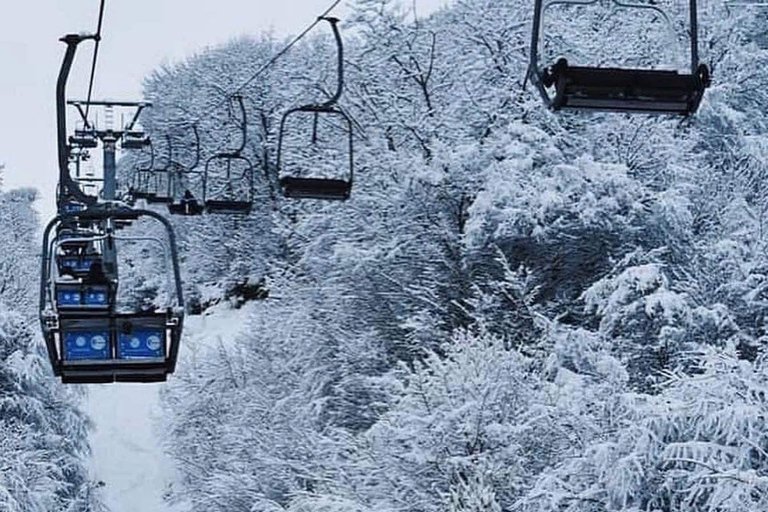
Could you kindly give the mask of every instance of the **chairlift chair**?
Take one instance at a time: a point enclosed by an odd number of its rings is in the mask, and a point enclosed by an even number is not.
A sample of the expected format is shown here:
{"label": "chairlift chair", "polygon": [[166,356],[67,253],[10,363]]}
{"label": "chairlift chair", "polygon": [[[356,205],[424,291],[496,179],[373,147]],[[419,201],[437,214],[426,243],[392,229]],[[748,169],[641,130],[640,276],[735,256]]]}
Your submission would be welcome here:
{"label": "chairlift chair", "polygon": [[134,172],[131,184],[128,192],[130,196],[136,199],[146,199],[156,194],[153,188],[154,182],[154,166],[155,156],[154,145],[148,136],[144,147],[149,149],[149,161],[147,166],[143,167],[137,167]]}
{"label": "chairlift chair", "polygon": [[148,203],[159,204],[169,204],[173,203],[173,196],[171,186],[171,175],[173,168],[173,151],[172,142],[169,134],[166,134],[167,152],[167,158],[165,164],[161,167],[152,169],[148,175],[150,180],[150,192],[144,198]]}
{"label": "chairlift chair", "polygon": [[337,25],[339,21],[337,18],[326,17],[321,19],[328,21],[332,28],[337,47],[337,88],[335,93],[328,101],[318,104],[305,105],[288,110],[281,119],[278,143],[277,162],[277,169],[282,173],[285,167],[284,144],[288,119],[298,114],[312,114],[314,118],[311,143],[317,144],[317,137],[318,117],[323,116],[334,116],[342,119],[347,132],[349,157],[348,162],[348,168],[344,176],[339,178],[315,177],[307,176],[305,171],[295,175],[281,175],[279,180],[284,197],[300,199],[345,200],[350,197],[353,181],[354,167],[353,144],[353,128],[351,120],[345,112],[336,106],[342,94],[344,85],[343,50],[343,42]]}
{"label": "chairlift chair", "polygon": [[101,246],[105,236],[91,230],[81,230],[61,229],[61,224],[56,234],[55,243],[57,250],[55,255],[59,276],[67,274],[74,278],[86,278],[94,264],[102,261],[103,250]]}
{"label": "chairlift chair", "polygon": [[188,165],[177,163],[172,174],[172,194],[174,198],[174,202],[169,203],[167,207],[169,212],[174,215],[191,216],[201,215],[204,211],[204,206],[202,202],[202,182],[199,187],[201,193],[197,197],[192,191],[195,187],[191,186],[195,178],[201,183],[203,179],[203,173],[198,170],[201,157],[201,148],[199,132],[196,124],[191,125],[194,138],[194,160]]}
{"label": "chairlift chair", "polygon": [[121,141],[122,148],[128,150],[139,150],[150,145],[152,140],[142,131],[133,130],[124,132]]}
{"label": "chairlift chair", "polygon": [[103,226],[112,225],[119,221],[134,221],[144,217],[152,218],[162,223],[166,232],[169,259],[171,263],[174,301],[163,308],[153,311],[118,311],[116,307],[117,270],[104,267],[101,272],[93,272],[93,265],[89,275],[77,274],[64,276],[60,274],[63,261],[58,249],[62,242],[57,234],[52,240],[51,235],[59,232],[58,227],[72,220],[66,215],[60,215],[48,224],[44,232],[40,298],[41,325],[54,374],[67,383],[148,382],[164,381],[175,369],[184,316],[179,264],[173,229],[169,222],[156,212],[145,210],[95,208],[83,213],[80,220]]}
{"label": "chairlift chair", "polygon": [[[250,213],[253,204],[254,184],[254,167],[250,160],[242,154],[245,148],[247,137],[247,116],[242,96],[237,94],[230,99],[236,101],[241,113],[241,119],[237,119],[241,133],[240,145],[234,150],[215,154],[206,160],[202,182],[203,202],[205,210],[209,213],[216,213],[245,214]],[[214,173],[214,168],[218,168],[218,172]]]}
{"label": "chairlift chair", "polygon": [[82,129],[80,130],[75,130],[74,135],[69,137],[69,142],[72,146],[85,149],[90,149],[98,147],[98,138],[94,129]]}
{"label": "chairlift chair", "polygon": [[[541,67],[539,63],[539,49],[542,38],[542,19],[546,10],[553,5],[592,5],[601,0],[535,0],[535,5],[529,69],[528,74],[544,101],[552,110],[571,109],[598,110],[621,112],[690,115],[697,110],[705,90],[710,84],[709,70],[707,66],[699,63],[697,9],[696,0],[689,0],[690,73],[663,70],[591,67],[587,66],[571,66],[565,58],[560,58],[553,66]],[[645,9],[657,13],[671,27],[671,23],[665,12],[653,4],[628,3],[621,0],[610,0],[616,5],[623,8]]]}

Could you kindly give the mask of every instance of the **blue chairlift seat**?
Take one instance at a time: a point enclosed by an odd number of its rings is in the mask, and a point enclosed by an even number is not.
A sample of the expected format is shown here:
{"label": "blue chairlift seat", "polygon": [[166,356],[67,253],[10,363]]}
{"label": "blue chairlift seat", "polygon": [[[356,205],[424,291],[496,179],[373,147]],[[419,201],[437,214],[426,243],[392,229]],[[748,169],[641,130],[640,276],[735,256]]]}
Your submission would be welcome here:
{"label": "blue chairlift seat", "polygon": [[81,310],[82,300],[82,287],[78,284],[73,284],[71,285],[62,283],[56,285],[56,299],[58,310],[74,309]]}
{"label": "blue chairlift seat", "polygon": [[167,335],[164,316],[140,316],[131,318],[122,318],[117,320],[117,347],[116,358],[123,360],[163,360],[166,356]]}
{"label": "blue chairlift seat", "polygon": [[74,277],[82,278],[87,276],[90,270],[91,266],[96,260],[101,259],[101,256],[97,255],[77,254],[73,255],[68,255],[58,256],[57,261],[60,274],[65,268],[70,270]]}
{"label": "blue chairlift seat", "polygon": [[87,208],[85,204],[77,202],[70,201],[62,204],[60,209],[63,214],[69,214],[78,213],[83,211]]}
{"label": "blue chairlift seat", "polygon": [[95,313],[106,313],[112,308],[113,298],[113,293],[109,284],[85,284],[81,282],[73,281],[66,281],[58,280],[55,285],[56,308],[63,314],[70,313],[75,313],[79,314],[84,312]]}
{"label": "blue chairlift seat", "polygon": [[101,321],[101,325],[95,325],[91,322],[81,322],[80,327],[74,327],[66,332],[63,337],[62,349],[63,359],[66,361],[102,361],[111,359],[112,348],[109,324]]}
{"label": "blue chairlift seat", "polygon": [[164,313],[127,314],[99,317],[80,316],[62,317],[59,336],[62,357],[60,369],[63,383],[165,382],[168,371],[168,316]]}

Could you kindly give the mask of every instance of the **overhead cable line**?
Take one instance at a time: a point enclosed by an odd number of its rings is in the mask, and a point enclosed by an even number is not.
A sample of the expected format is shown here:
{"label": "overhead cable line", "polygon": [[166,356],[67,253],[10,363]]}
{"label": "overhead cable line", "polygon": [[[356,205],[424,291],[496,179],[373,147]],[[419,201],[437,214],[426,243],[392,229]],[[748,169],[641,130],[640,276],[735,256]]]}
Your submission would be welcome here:
{"label": "overhead cable line", "polygon": [[203,118],[232,98],[240,93],[249,85],[271,67],[305,37],[309,33],[340,4],[342,0],[335,0],[330,6],[309,25],[298,35],[268,61],[257,70],[246,80],[224,98],[216,103],[193,121],[190,125],[198,125]]}
{"label": "overhead cable line", "polygon": [[91,71],[87,96],[85,112],[85,123],[88,124],[88,115],[91,101],[96,69],[98,54],[101,38],[102,27],[106,0],[101,0],[96,34],[94,38],[95,43],[91,68]]}

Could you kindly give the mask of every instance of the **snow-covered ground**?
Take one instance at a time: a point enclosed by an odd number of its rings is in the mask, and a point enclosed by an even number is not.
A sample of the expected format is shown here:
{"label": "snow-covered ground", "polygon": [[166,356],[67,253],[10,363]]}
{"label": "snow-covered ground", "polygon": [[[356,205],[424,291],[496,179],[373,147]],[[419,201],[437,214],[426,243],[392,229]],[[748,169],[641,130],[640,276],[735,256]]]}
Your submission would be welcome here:
{"label": "snow-covered ground", "polygon": [[105,482],[104,495],[106,503],[113,512],[169,512],[173,510],[163,501],[163,493],[174,480],[172,463],[162,451],[153,419],[160,413],[159,404],[159,384],[114,384],[90,387],[87,409],[96,425],[90,439],[92,450],[91,470],[94,478]]}
{"label": "snow-covered ground", "polygon": [[[163,495],[176,478],[173,463],[163,452],[160,441],[162,433],[158,431],[156,420],[161,413],[159,398],[160,391],[165,384],[110,384],[90,386],[86,410],[96,425],[90,439],[92,450],[91,471],[94,479],[104,481],[103,496],[112,512],[184,512],[185,507],[181,505],[170,506],[163,499]],[[206,315],[188,317],[185,323],[184,341],[189,345],[232,338],[242,326],[249,307],[234,311],[223,304],[208,311]],[[185,350],[185,343],[181,344],[182,357]]]}

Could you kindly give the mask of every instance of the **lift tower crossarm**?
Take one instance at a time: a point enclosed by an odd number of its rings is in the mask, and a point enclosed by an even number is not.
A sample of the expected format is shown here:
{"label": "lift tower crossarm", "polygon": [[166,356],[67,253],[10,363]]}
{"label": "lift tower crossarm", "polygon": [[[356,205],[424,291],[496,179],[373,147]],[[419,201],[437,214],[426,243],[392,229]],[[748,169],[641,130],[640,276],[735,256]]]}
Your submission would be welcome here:
{"label": "lift tower crossarm", "polygon": [[130,121],[122,131],[114,131],[119,137],[124,132],[128,132],[132,131],[140,116],[144,108],[151,107],[153,103],[144,101],[139,102],[131,101],[103,100],[89,102],[81,100],[68,100],[67,105],[76,107],[86,128],[91,129],[93,128],[88,119],[84,107],[88,105],[93,106],[116,107],[128,107],[136,109]]}

